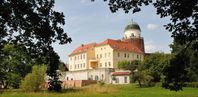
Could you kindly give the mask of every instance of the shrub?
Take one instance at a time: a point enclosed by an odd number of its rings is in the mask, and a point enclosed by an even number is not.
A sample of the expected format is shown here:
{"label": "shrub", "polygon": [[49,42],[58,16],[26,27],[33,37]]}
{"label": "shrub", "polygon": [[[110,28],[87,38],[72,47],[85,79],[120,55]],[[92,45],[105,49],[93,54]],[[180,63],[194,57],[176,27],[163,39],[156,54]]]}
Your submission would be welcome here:
{"label": "shrub", "polygon": [[187,87],[189,87],[198,88],[198,82],[186,82],[185,85]]}
{"label": "shrub", "polygon": [[33,65],[32,72],[28,74],[27,75],[21,83],[20,88],[25,91],[28,92],[34,91],[35,92],[40,90],[42,88],[40,87],[45,81],[45,75],[47,67],[44,65],[40,65],[42,66],[35,65],[34,67]]}
{"label": "shrub", "polygon": [[100,80],[96,82],[98,83],[97,84],[101,86],[103,86],[105,84],[104,81]]}

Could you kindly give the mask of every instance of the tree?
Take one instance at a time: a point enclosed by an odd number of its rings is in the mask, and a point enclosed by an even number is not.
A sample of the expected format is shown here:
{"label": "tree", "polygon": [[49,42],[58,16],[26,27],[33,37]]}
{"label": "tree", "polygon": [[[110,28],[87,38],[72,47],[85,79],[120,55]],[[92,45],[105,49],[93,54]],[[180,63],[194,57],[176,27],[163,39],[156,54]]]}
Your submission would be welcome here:
{"label": "tree", "polygon": [[135,70],[133,70],[133,74],[132,79],[134,82],[138,81],[139,86],[142,87],[143,87],[144,84],[144,87],[147,86],[152,86],[151,83],[151,82],[153,78],[151,75],[149,75],[148,71],[144,69],[144,65],[143,62],[136,60],[134,61],[132,61],[131,64],[133,66],[135,66]]}
{"label": "tree", "polygon": [[135,70],[135,66],[132,66],[131,62],[129,61],[123,60],[125,61],[122,61],[118,62],[118,68],[120,68],[130,70]]}
{"label": "tree", "polygon": [[138,81],[139,86],[142,87],[143,82],[145,84],[143,85],[149,86],[152,78],[152,76],[148,75],[148,73],[144,70],[143,69],[143,65],[141,61],[137,60],[131,61],[132,62],[128,61],[124,60],[126,61],[122,61],[118,62],[118,68],[121,68],[126,70],[130,70],[132,75],[132,77],[131,77],[134,82]]}
{"label": "tree", "polygon": [[62,25],[66,24],[65,23],[64,19],[64,15],[62,12],[58,12],[53,10],[55,0],[1,0],[0,3],[0,49],[2,48],[5,43],[23,44],[28,50],[29,55],[34,59],[40,59],[42,60],[44,64],[48,64],[48,68],[47,73],[50,77],[51,79],[50,83],[52,87],[50,87],[50,91],[51,90],[59,91],[60,89],[55,86],[60,87],[60,84],[57,84],[57,76],[56,71],[58,67],[59,58],[55,52],[52,46],[52,43],[59,42],[59,44],[65,44],[71,42],[71,38],[67,36],[67,35],[62,28]]}
{"label": "tree", "polygon": [[62,71],[68,71],[68,69],[65,63],[64,62],[60,62],[59,66],[59,70]]}
{"label": "tree", "polygon": [[168,31],[172,32],[172,37],[174,38],[174,42],[173,45],[176,46],[181,46],[180,50],[176,51],[173,50],[172,52],[175,56],[170,62],[171,66],[167,67],[165,76],[166,76],[165,82],[163,86],[165,88],[166,88],[177,91],[182,89],[182,82],[185,82],[187,78],[185,78],[187,73],[186,72],[188,71],[184,69],[190,64],[187,57],[188,55],[185,53],[187,48],[193,49],[196,54],[198,51],[198,33],[197,35],[198,29],[198,13],[197,15],[198,9],[198,1],[196,0],[103,0],[105,1],[109,1],[109,5],[111,12],[115,12],[119,9],[123,9],[127,14],[131,9],[133,13],[141,11],[141,6],[146,5],[150,5],[152,4],[157,10],[156,14],[157,13],[161,18],[170,17],[170,23],[166,24],[165,27]]}
{"label": "tree", "polygon": [[[173,49],[172,57],[170,61],[170,65],[167,66],[164,70],[165,79],[162,85],[166,88],[170,88],[172,90],[178,90],[178,89],[182,90],[182,87],[186,81],[187,82],[198,81],[197,76],[198,78],[198,63],[197,59],[198,57],[198,53],[197,51],[192,49],[192,46],[187,47],[189,48],[183,49],[183,45],[175,44],[173,45],[171,45]],[[180,52],[181,49],[182,51],[182,53],[178,53]]]}
{"label": "tree", "polygon": [[27,75],[26,76],[24,79],[25,80],[22,80],[20,87],[23,91],[27,91],[28,92],[33,91],[35,92],[40,90],[41,88],[41,84],[45,83],[46,71],[47,68],[46,65],[34,65],[32,69],[32,72]]}
{"label": "tree", "polygon": [[143,69],[147,71],[153,78],[152,82],[153,81],[154,82],[158,82],[160,81],[162,76],[163,76],[163,73],[164,67],[165,69],[168,64],[169,66],[169,63],[171,56],[170,54],[165,54],[161,52],[161,53],[159,52],[155,52],[157,53],[153,53],[144,57],[143,65]]}
{"label": "tree", "polygon": [[18,88],[21,80],[26,74],[30,72],[31,68],[30,62],[31,62],[29,57],[28,57],[26,48],[22,45],[7,44],[1,49],[1,53],[0,60],[1,58],[0,65],[0,78],[1,76],[0,82],[3,86],[5,88],[11,87],[14,88]]}

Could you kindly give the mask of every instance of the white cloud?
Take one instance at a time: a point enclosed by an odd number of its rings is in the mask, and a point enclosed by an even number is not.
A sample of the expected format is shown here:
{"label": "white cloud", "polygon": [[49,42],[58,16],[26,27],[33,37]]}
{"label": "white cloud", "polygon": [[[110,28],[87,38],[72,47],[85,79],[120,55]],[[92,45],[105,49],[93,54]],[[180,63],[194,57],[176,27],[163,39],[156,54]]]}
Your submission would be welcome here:
{"label": "white cloud", "polygon": [[150,40],[150,41],[145,42],[145,49],[146,53],[156,52],[157,48],[157,47],[154,43],[154,42]]}
{"label": "white cloud", "polygon": [[148,30],[152,30],[152,31],[157,29],[158,27],[158,25],[154,24],[147,24],[147,28]]}

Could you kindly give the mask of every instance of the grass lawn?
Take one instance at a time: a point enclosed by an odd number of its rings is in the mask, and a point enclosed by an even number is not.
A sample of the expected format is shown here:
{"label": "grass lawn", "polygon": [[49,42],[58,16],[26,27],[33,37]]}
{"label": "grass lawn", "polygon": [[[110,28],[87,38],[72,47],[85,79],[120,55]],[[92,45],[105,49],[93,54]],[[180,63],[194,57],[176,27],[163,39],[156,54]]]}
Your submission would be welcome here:
{"label": "grass lawn", "polygon": [[19,90],[12,90],[4,92],[0,94],[0,97],[198,97],[198,88],[184,88],[184,90],[182,91],[176,92],[163,89],[161,87],[157,87],[143,88],[139,88],[134,85],[135,84],[132,84],[128,85],[106,85],[102,86],[96,85],[87,86],[82,88],[74,89],[65,91],[62,93],[50,93],[46,91],[39,92],[35,93],[25,93]]}

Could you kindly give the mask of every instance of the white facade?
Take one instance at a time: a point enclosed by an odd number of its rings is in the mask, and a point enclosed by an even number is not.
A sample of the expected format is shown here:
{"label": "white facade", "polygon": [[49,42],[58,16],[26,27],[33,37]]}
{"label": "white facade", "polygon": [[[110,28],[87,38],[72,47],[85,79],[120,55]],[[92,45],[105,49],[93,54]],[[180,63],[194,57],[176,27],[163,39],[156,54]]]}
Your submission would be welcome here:
{"label": "white facade", "polygon": [[60,79],[63,81],[72,80],[93,80],[102,81],[106,83],[110,83],[111,77],[110,73],[111,73],[113,69],[103,68],[103,69],[101,68],[99,69],[89,69],[87,70],[73,71],[64,72],[60,75],[62,75]]}
{"label": "white facade", "polygon": [[124,37],[125,39],[134,38],[140,38],[141,35],[139,34],[141,33],[140,30],[134,29],[129,29],[131,30],[126,30],[124,33]]}
{"label": "white facade", "polygon": [[111,82],[113,83],[111,84],[129,84],[130,82],[130,76],[128,75],[124,75],[126,76],[112,76]]}
{"label": "white facade", "polygon": [[98,62],[97,65],[98,63],[98,68],[115,68],[113,64],[113,49],[108,45],[101,45],[103,46],[99,46],[95,47],[95,57]]}
{"label": "white facade", "polygon": [[[130,82],[130,76],[129,74],[125,75],[120,75],[122,76],[118,75],[119,76],[115,75],[115,76],[111,74],[114,72],[120,72],[120,71],[115,70],[117,69],[103,68],[99,68],[97,69],[89,69],[87,70],[73,71],[64,72],[60,75],[62,75],[60,79],[62,81],[78,80],[91,80],[102,81],[108,84],[129,84]],[[125,70],[121,72],[127,72],[131,73],[129,72],[131,71],[127,71]]]}
{"label": "white facade", "polygon": [[87,63],[87,53],[79,53],[81,54],[77,54],[73,56],[70,56],[69,59],[69,69],[70,71],[79,70],[84,70],[88,68]]}

